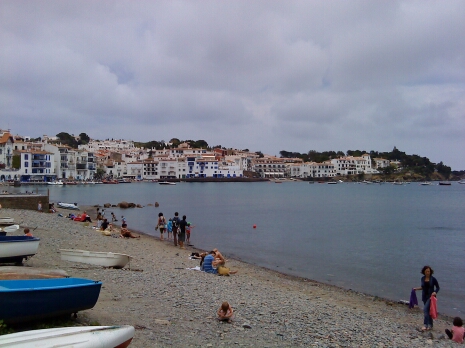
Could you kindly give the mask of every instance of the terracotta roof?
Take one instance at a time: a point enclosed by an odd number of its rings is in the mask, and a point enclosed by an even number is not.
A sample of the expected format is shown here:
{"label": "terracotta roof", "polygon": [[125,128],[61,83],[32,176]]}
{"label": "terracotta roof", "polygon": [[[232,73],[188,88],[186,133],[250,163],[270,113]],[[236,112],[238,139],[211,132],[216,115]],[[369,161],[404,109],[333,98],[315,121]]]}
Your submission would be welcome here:
{"label": "terracotta roof", "polygon": [[7,141],[11,138],[11,139],[14,144],[14,139],[12,135],[10,133],[6,132],[5,132],[0,139],[0,144],[4,144],[8,142]]}

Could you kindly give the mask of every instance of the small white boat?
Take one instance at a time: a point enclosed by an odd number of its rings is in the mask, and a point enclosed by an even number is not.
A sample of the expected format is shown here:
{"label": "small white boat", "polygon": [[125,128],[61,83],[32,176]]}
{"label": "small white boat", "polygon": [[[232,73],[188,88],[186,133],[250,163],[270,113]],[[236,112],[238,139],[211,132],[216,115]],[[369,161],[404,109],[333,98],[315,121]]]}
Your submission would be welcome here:
{"label": "small white boat", "polygon": [[174,182],[169,182],[163,181],[165,182],[158,182],[158,184],[163,185],[176,185],[176,183]]}
{"label": "small white boat", "polygon": [[79,210],[77,203],[70,203],[58,202],[57,204],[59,208],[70,209],[75,210]]}
{"label": "small white boat", "polygon": [[1,227],[0,228],[0,232],[4,232],[11,233],[17,231],[19,229],[19,225],[9,225],[11,226]]}
{"label": "small white boat", "polygon": [[10,225],[14,224],[14,218],[10,217],[0,217],[0,225]]}
{"label": "small white boat", "polygon": [[60,249],[61,259],[67,261],[83,263],[90,264],[98,266],[118,268],[122,268],[131,260],[131,256],[124,254],[115,253],[109,252],[96,252],[84,250],[70,249]]}
{"label": "small white boat", "polygon": [[56,181],[50,182],[47,182],[48,185],[63,185],[63,182],[60,180]]}
{"label": "small white boat", "polygon": [[22,259],[32,256],[36,254],[38,249],[40,240],[39,238],[24,236],[0,236],[0,263],[22,263]]}
{"label": "small white boat", "polygon": [[461,180],[457,182],[459,183],[457,184],[465,184],[465,180]]}
{"label": "small white boat", "polygon": [[428,185],[432,185],[432,183],[430,182],[423,182],[419,184],[424,186]]}
{"label": "small white boat", "polygon": [[134,336],[135,330],[133,326],[124,325],[126,326],[84,326],[57,328],[26,331],[0,336],[0,347],[17,348],[61,347],[88,348],[125,348],[129,346]]}

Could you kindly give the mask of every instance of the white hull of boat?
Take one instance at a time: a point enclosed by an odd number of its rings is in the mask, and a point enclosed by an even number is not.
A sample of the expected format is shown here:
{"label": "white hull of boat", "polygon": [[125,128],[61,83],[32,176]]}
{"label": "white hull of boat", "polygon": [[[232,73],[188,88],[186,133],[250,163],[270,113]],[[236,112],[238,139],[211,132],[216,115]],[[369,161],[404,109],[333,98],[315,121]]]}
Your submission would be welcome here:
{"label": "white hull of boat", "polygon": [[176,185],[176,183],[172,182],[158,182],[159,185]]}
{"label": "white hull of boat", "polygon": [[122,268],[131,260],[131,256],[124,254],[115,253],[109,252],[96,252],[83,250],[67,249],[60,249],[61,257],[62,260],[90,264],[98,266],[118,268]]}
{"label": "white hull of boat", "polygon": [[7,233],[15,232],[19,229],[19,225],[9,225],[11,226],[1,227],[0,228],[0,232],[9,232]]}
{"label": "white hull of boat", "polygon": [[67,203],[59,202],[58,201],[57,206],[60,208],[76,210],[79,210],[79,207],[76,205],[71,203]]}
{"label": "white hull of boat", "polygon": [[10,225],[14,224],[14,218],[10,217],[0,217],[0,225]]}
{"label": "white hull of boat", "polygon": [[133,326],[81,326],[79,327],[68,327],[26,331],[0,336],[0,348],[19,348],[59,347],[87,348],[104,348],[127,347],[134,336],[135,330]]}
{"label": "white hull of boat", "polygon": [[36,238],[34,240],[26,241],[13,241],[6,243],[0,243],[0,259],[5,258],[9,258],[28,255],[30,256],[36,254],[38,249],[40,240]]}
{"label": "white hull of boat", "polygon": [[55,181],[53,182],[49,182],[46,184],[51,185],[63,185],[63,182],[61,181]]}

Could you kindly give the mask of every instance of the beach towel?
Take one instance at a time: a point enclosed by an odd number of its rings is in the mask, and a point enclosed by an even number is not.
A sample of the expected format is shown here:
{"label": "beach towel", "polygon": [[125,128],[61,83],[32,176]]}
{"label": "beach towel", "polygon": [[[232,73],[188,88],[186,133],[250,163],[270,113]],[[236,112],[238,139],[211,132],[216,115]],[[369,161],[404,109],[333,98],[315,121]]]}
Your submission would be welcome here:
{"label": "beach towel", "polygon": [[416,305],[418,305],[418,301],[416,295],[416,291],[413,289],[412,289],[410,297],[409,305],[409,309],[411,309]]}
{"label": "beach towel", "polygon": [[432,319],[436,319],[437,317],[437,301],[436,296],[431,296],[430,301],[430,315]]}

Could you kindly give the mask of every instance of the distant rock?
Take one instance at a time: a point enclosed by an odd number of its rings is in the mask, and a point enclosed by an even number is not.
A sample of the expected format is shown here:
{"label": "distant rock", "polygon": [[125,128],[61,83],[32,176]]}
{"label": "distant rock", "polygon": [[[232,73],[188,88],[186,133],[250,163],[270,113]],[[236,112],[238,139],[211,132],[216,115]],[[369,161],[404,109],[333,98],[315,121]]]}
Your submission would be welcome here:
{"label": "distant rock", "polygon": [[104,206],[106,208],[110,208],[111,207],[111,203],[105,203]]}
{"label": "distant rock", "polygon": [[121,208],[125,209],[129,207],[129,203],[125,201],[123,201],[121,202],[117,205]]}
{"label": "distant rock", "polygon": [[136,206],[136,204],[134,203],[128,203],[128,208],[135,208]]}
{"label": "distant rock", "polygon": [[154,206],[157,207],[159,207],[159,203],[157,202],[155,202]]}
{"label": "distant rock", "polygon": [[136,207],[138,208],[142,208],[144,207],[140,204],[137,204]]}

